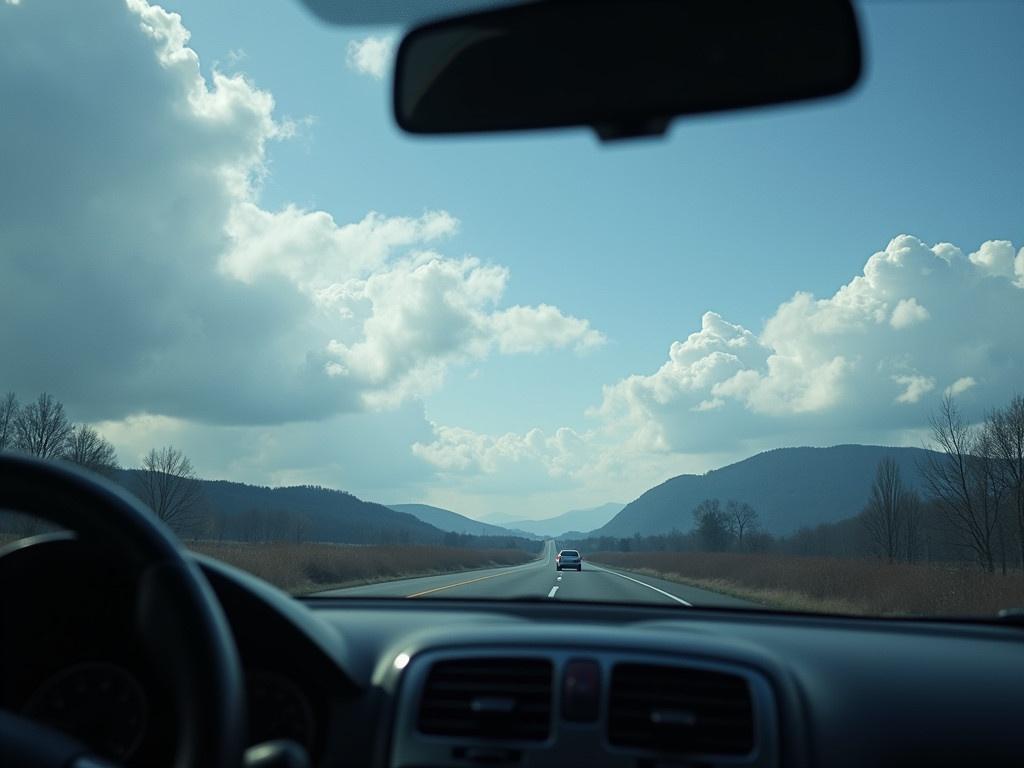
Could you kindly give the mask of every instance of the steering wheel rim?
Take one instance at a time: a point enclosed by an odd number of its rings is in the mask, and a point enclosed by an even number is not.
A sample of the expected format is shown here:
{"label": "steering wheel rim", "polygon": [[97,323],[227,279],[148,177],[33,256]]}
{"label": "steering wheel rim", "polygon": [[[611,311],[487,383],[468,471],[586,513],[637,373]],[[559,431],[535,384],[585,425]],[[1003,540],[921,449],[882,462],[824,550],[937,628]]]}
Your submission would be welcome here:
{"label": "steering wheel rim", "polygon": [[[245,704],[240,661],[226,618],[210,586],[194,562],[185,557],[172,532],[136,498],[113,483],[72,466],[16,455],[0,455],[0,509],[27,513],[73,531],[81,540],[101,542],[108,550],[133,562],[138,570],[137,620],[146,651],[165,671],[173,693],[178,732],[173,765],[177,768],[217,768],[241,765],[245,744]],[[19,765],[32,765],[27,754]],[[51,764],[42,753],[39,760]]]}

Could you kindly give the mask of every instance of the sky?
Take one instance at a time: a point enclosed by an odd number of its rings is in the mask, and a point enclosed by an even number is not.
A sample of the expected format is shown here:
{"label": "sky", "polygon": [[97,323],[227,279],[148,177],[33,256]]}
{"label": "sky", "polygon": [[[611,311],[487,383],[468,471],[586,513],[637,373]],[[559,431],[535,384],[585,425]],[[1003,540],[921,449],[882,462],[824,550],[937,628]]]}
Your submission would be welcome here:
{"label": "sky", "polygon": [[172,444],[185,450],[203,476],[270,485],[309,483],[345,489],[370,500],[434,503],[477,518],[498,513],[533,519],[636,495],[673,475],[711,469],[771,447],[853,442],[922,445],[929,414],[948,391],[974,419],[1024,388],[1024,104],[1019,91],[1024,78],[1024,2],[865,3],[858,6],[867,55],[864,81],[851,95],[811,104],[679,120],[664,139],[603,145],[586,129],[482,138],[419,138],[402,135],[389,113],[391,63],[398,29],[322,27],[296,2],[102,0],[94,3],[1,0],[0,5],[0,312],[0,388],[26,400],[46,390],[113,442],[123,465],[134,466],[151,447]]}

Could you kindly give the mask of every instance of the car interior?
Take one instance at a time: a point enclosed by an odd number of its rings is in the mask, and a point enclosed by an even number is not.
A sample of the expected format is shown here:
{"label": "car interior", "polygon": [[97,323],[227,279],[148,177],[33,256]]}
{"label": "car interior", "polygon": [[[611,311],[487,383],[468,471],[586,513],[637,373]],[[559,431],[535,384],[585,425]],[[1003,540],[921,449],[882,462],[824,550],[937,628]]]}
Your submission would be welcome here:
{"label": "car interior", "polygon": [[[234,766],[530,767],[549,766],[765,766],[1018,766],[1024,764],[1024,623],[1017,614],[968,619],[845,616],[694,606],[530,600],[295,597],[220,561],[188,551],[138,499],[109,482],[67,465],[0,454],[0,507],[44,519],[53,530],[8,544],[0,552],[0,708],[0,765],[30,768],[98,768],[117,765]],[[490,3],[301,1],[324,24],[356,26],[382,20],[404,26],[392,83],[394,120],[408,134],[454,134],[586,127],[602,142],[655,141],[677,117],[814,99],[837,99],[859,85],[863,65],[856,9],[848,0],[754,4],[729,0]]]}

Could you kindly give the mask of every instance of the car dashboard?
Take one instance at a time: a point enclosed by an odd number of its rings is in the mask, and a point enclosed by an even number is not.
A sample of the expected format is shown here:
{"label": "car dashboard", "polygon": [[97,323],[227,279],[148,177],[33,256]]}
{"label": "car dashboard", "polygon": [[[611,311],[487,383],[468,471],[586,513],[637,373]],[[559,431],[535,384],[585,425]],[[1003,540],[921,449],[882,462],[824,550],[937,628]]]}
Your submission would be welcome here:
{"label": "car dashboard", "polygon": [[[196,556],[226,613],[238,646],[246,677],[251,741],[288,737],[304,745],[316,766],[631,766],[798,766],[1021,765],[1024,743],[1018,720],[1024,709],[1024,633],[1014,624],[868,619],[712,609],[534,601],[484,601],[329,598],[295,599],[230,566]],[[170,750],[172,712],[160,710],[160,681],[136,650],[132,626],[131,584],[115,569],[70,540],[36,544],[0,558],[0,575],[30,586],[3,603],[3,706],[67,727],[100,733],[97,712],[103,709],[107,723],[101,734],[128,765],[159,765]],[[78,580],[90,590],[76,588],[70,569],[95,568],[97,577]],[[85,722],[71,722],[68,711],[86,712]],[[143,725],[126,723],[134,712]]]}

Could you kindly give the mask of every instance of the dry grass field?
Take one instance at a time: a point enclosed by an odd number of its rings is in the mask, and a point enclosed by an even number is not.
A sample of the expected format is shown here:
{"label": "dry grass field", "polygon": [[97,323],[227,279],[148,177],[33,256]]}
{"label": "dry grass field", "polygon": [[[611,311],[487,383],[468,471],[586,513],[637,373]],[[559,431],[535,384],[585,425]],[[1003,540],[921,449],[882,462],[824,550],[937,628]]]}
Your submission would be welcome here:
{"label": "dry grass field", "polygon": [[[355,546],[326,543],[266,543],[186,541],[186,546],[191,550],[214,557],[257,576],[286,591],[297,594],[401,578],[524,563],[533,558],[531,554],[515,549],[478,549],[430,546]],[[27,534],[0,532],[0,546],[19,540]]]}
{"label": "dry grass field", "polygon": [[985,573],[976,567],[947,564],[891,564],[875,560],[785,556],[761,554],[649,552],[599,552],[589,556],[593,561],[745,598],[767,606],[785,609],[874,615],[993,615],[1001,608],[1024,607],[1024,575],[1017,569],[1005,575]]}
{"label": "dry grass field", "polygon": [[303,593],[413,576],[426,575],[494,566],[515,565],[531,560],[533,555],[517,550],[471,549],[422,546],[352,546],[324,543],[236,543],[188,542],[190,549],[216,558],[255,575],[290,593]]}

